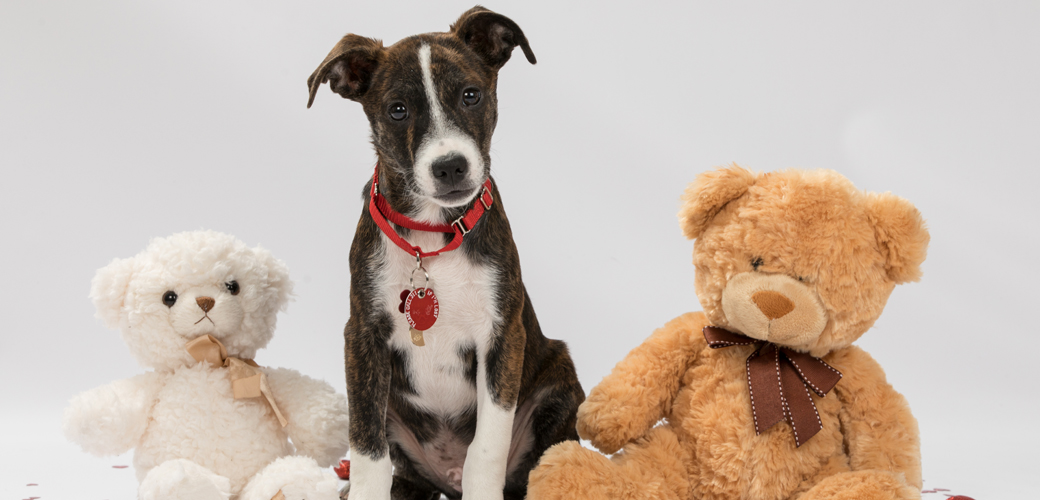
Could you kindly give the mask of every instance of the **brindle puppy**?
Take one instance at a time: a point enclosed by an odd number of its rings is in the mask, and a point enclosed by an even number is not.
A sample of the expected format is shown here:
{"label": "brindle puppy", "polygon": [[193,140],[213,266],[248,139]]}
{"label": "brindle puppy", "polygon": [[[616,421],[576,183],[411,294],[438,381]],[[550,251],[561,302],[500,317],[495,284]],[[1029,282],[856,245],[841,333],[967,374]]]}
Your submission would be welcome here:
{"label": "brindle puppy", "polygon": [[[351,415],[352,477],[349,495],[353,499],[433,499],[442,493],[451,498],[483,499],[524,498],[529,472],[547,447],[566,439],[576,439],[575,413],[584,396],[564,342],[544,338],[521,278],[519,258],[497,188],[491,190],[494,202],[456,250],[423,260],[440,303],[440,316],[425,336],[425,346],[413,345],[406,320],[398,308],[417,259],[389,241],[366,210],[362,212],[350,253],[351,285],[350,317],[345,330],[346,376]],[[490,173],[489,143],[497,121],[496,85],[498,72],[518,45],[532,65],[536,60],[521,29],[512,20],[478,6],[464,13],[448,32],[412,36],[386,48],[379,40],[348,34],[339,42],[309,79],[310,105],[320,84],[327,82],[341,96],[361,103],[369,120],[378,160],[379,189],[394,210],[417,220],[441,224],[458,219],[474,203]],[[394,226],[402,238],[428,251],[443,247],[452,235],[414,231]],[[363,194],[367,208],[371,182]]]}

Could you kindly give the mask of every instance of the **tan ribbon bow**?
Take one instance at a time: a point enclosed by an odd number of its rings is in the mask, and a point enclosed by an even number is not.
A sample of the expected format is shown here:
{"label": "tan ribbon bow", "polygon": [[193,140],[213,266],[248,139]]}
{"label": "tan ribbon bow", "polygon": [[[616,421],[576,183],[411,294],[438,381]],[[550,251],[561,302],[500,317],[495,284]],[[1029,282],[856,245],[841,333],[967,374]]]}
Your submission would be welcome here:
{"label": "tan ribbon bow", "polygon": [[782,420],[788,421],[792,428],[796,444],[799,447],[822,429],[822,423],[809,390],[823,397],[838,383],[842,376],[840,372],[818,358],[767,342],[708,325],[702,330],[710,348],[716,349],[739,345],[764,344],[747,358],[746,367],[756,434],[760,434]]}
{"label": "tan ribbon bow", "polygon": [[266,374],[261,371],[256,363],[250,359],[241,359],[228,356],[225,346],[218,340],[209,334],[188,342],[185,347],[191,356],[197,361],[206,361],[215,366],[229,368],[232,382],[232,388],[235,399],[264,397],[274,412],[282,427],[287,426],[287,421],[280,411],[275,401],[271,390],[267,382]]}

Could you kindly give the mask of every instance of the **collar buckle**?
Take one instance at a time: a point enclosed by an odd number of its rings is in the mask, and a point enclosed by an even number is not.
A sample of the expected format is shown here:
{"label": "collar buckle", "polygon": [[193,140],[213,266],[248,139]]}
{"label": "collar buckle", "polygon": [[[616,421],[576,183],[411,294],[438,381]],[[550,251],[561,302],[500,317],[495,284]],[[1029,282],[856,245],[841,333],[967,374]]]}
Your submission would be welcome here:
{"label": "collar buckle", "polygon": [[471,230],[466,228],[464,222],[463,223],[464,215],[455,220],[451,223],[451,227],[455,228],[459,232],[464,236]]}
{"label": "collar buckle", "polygon": [[[485,186],[482,191],[479,199],[485,210],[485,211],[490,210],[490,206],[494,203],[494,199],[487,187]],[[485,196],[486,194],[489,201],[485,202]]]}

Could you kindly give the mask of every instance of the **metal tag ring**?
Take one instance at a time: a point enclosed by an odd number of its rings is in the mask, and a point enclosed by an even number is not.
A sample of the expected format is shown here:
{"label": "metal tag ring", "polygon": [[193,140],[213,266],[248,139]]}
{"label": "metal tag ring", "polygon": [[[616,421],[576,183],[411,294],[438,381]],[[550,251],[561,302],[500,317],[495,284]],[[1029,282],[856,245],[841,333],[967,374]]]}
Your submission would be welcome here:
{"label": "metal tag ring", "polygon": [[[414,275],[416,271],[422,271],[425,278],[425,282],[423,287],[424,291],[428,290],[429,280],[429,275],[427,271],[421,267],[412,270],[409,281],[409,288],[415,289],[414,284]],[[423,293],[420,298],[424,297],[425,293]]]}

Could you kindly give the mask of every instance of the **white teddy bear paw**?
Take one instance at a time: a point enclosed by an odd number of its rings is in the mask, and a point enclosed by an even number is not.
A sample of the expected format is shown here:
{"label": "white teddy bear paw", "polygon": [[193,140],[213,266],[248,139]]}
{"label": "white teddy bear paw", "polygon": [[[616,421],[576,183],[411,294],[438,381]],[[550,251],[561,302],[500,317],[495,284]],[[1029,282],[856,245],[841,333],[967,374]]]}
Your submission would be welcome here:
{"label": "white teddy bear paw", "polygon": [[[271,500],[275,498],[284,498],[284,500],[338,500],[339,478],[330,470],[321,468],[313,458],[301,456],[287,456],[273,462],[252,478],[239,496],[239,500]],[[282,497],[277,497],[280,491]]]}
{"label": "white teddy bear paw", "polygon": [[149,471],[139,487],[138,495],[140,500],[229,500],[231,487],[229,479],[218,475],[195,463],[184,459],[176,459],[167,461]]}

